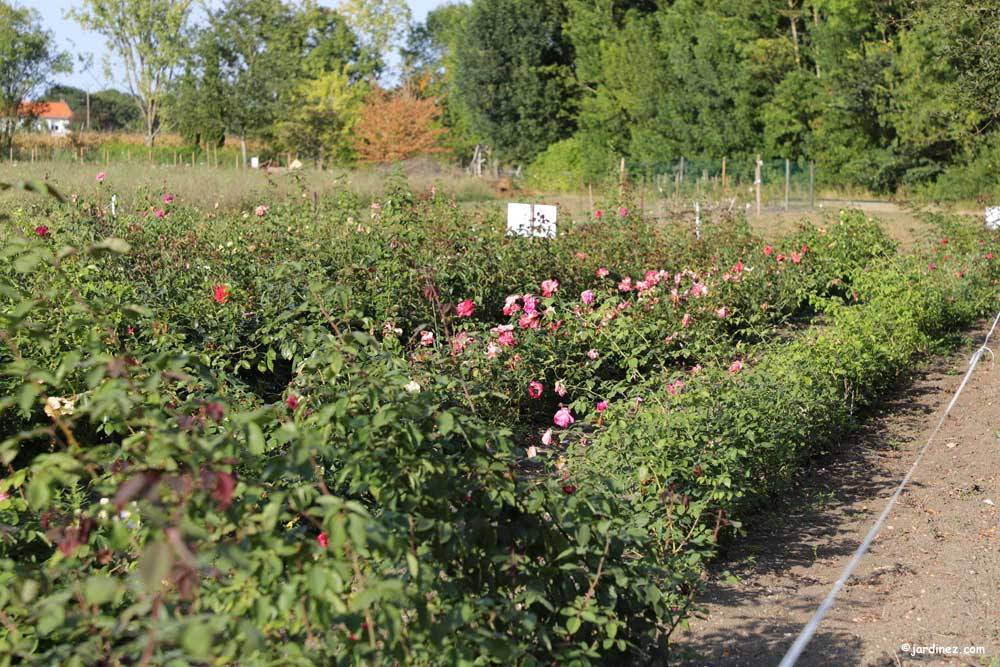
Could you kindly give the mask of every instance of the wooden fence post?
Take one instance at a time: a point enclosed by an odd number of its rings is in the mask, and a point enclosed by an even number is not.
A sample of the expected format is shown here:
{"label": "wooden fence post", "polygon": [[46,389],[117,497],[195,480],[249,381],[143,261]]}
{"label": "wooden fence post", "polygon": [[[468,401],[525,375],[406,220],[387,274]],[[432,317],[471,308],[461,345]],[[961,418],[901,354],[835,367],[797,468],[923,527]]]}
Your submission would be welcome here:
{"label": "wooden fence post", "polygon": [[755,179],[754,183],[755,189],[756,211],[756,216],[759,218],[761,214],[761,197],[762,175],[761,167],[763,163],[760,155],[758,153],[755,164]]}
{"label": "wooden fence post", "polygon": [[790,179],[790,160],[786,158],[785,161],[785,179],[784,202],[784,210],[787,211],[789,207]]}
{"label": "wooden fence post", "polygon": [[810,161],[809,168],[809,194],[810,208],[815,208],[814,190],[814,161]]}
{"label": "wooden fence post", "polygon": [[623,156],[620,161],[619,188],[619,203],[623,202],[624,198],[625,183],[626,177],[626,170],[625,159]]}
{"label": "wooden fence post", "polygon": [[722,170],[721,174],[722,188],[724,192],[727,188],[727,169],[726,171],[727,163],[727,158],[723,156],[722,161]]}

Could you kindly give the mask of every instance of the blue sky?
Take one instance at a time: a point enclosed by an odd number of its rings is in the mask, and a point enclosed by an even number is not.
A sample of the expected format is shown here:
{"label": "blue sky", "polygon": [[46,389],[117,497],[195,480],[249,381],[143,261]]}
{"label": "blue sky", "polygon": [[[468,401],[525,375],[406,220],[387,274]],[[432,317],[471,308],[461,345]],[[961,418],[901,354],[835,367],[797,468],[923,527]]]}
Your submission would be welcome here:
{"label": "blue sky", "polygon": [[[72,54],[89,53],[94,55],[94,66],[87,72],[78,63],[74,62],[74,73],[60,77],[58,82],[96,91],[114,84],[104,77],[103,57],[105,53],[103,39],[93,34],[83,31],[75,22],[63,18],[65,11],[71,7],[81,5],[80,0],[15,0],[15,4],[37,10],[47,28],[53,32],[60,47]],[[424,19],[428,11],[446,2],[446,0],[408,0],[415,19],[419,21]],[[320,0],[320,5],[335,6],[339,3],[335,0]]]}

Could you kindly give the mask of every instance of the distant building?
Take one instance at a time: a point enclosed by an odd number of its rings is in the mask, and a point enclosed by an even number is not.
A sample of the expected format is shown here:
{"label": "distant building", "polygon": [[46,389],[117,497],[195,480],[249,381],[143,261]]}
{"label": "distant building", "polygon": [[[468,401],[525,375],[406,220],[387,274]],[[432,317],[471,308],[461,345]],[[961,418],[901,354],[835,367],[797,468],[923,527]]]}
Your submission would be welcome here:
{"label": "distant building", "polygon": [[70,133],[70,124],[73,118],[73,112],[65,101],[58,101],[54,102],[23,102],[19,107],[17,113],[22,125],[26,125],[31,129],[55,135],[64,135]]}

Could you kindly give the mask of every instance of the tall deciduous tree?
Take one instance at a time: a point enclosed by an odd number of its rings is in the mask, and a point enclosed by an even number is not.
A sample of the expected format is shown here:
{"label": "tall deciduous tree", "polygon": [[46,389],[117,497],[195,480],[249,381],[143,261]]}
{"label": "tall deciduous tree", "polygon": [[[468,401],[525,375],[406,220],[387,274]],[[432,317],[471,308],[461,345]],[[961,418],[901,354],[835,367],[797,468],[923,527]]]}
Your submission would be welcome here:
{"label": "tall deciduous tree", "polygon": [[365,97],[366,84],[352,83],[349,72],[349,66],[344,64],[341,71],[324,72],[317,78],[303,80],[293,93],[294,103],[290,104],[285,116],[276,126],[276,138],[282,148],[294,151],[304,157],[311,157],[325,164],[349,162],[353,157],[352,133],[360,113]]}
{"label": "tall deciduous tree", "polygon": [[437,126],[440,110],[435,100],[418,98],[407,89],[390,93],[378,88],[370,93],[354,130],[354,148],[362,161],[376,163],[388,163],[407,159],[415,156],[441,151],[440,140],[446,130]]}
{"label": "tall deciduous tree", "polygon": [[460,42],[465,36],[465,23],[469,10],[469,5],[454,3],[442,5],[429,12],[423,22],[413,25],[402,53],[403,83],[424,91],[421,96],[437,98],[441,106],[441,123],[449,130],[444,140],[450,151],[457,156],[466,157],[471,155],[477,140],[472,130],[468,111],[456,94],[455,78],[456,54]]}
{"label": "tall deciduous tree", "polygon": [[488,140],[502,159],[518,162],[529,161],[553,142],[569,136],[575,128],[578,90],[573,78],[574,50],[562,28],[567,14],[562,0],[474,0],[464,24],[464,34],[457,51],[456,92],[463,105],[469,110],[474,131]]}
{"label": "tall deciduous tree", "polygon": [[186,30],[190,16],[191,0],[83,0],[81,7],[72,10],[68,13],[86,29],[98,33],[106,39],[110,53],[117,57],[124,68],[128,89],[137,102],[145,124],[147,145],[152,146],[160,129],[161,108],[166,91],[175,72],[184,58],[187,48]]}
{"label": "tall deciduous tree", "polygon": [[70,71],[71,65],[68,55],[57,51],[51,34],[42,28],[36,11],[18,8],[0,0],[0,152],[6,154],[11,145],[13,134],[18,125],[18,112],[23,102],[38,92],[48,83],[54,74]]}
{"label": "tall deciduous tree", "polygon": [[246,140],[249,135],[267,138],[275,123],[280,119],[283,102],[298,83],[304,56],[301,27],[295,8],[279,0],[229,0],[211,19],[212,35],[217,56],[218,75],[221,86],[223,116],[226,130],[240,137],[244,164],[247,160]]}
{"label": "tall deciduous tree", "polygon": [[338,9],[346,18],[348,22],[360,38],[361,47],[379,61],[379,69],[384,71],[387,55],[399,49],[407,33],[412,16],[408,3],[404,0],[341,0]]}

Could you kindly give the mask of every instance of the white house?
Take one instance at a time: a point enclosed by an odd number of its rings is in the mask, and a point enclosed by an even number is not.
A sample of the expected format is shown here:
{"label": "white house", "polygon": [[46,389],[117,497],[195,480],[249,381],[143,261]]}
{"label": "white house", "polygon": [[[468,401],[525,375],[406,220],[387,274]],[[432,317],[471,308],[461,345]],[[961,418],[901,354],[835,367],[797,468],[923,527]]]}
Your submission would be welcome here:
{"label": "white house", "polygon": [[73,112],[65,101],[55,102],[25,102],[20,105],[17,114],[19,118],[33,129],[55,135],[64,135],[69,133]]}

